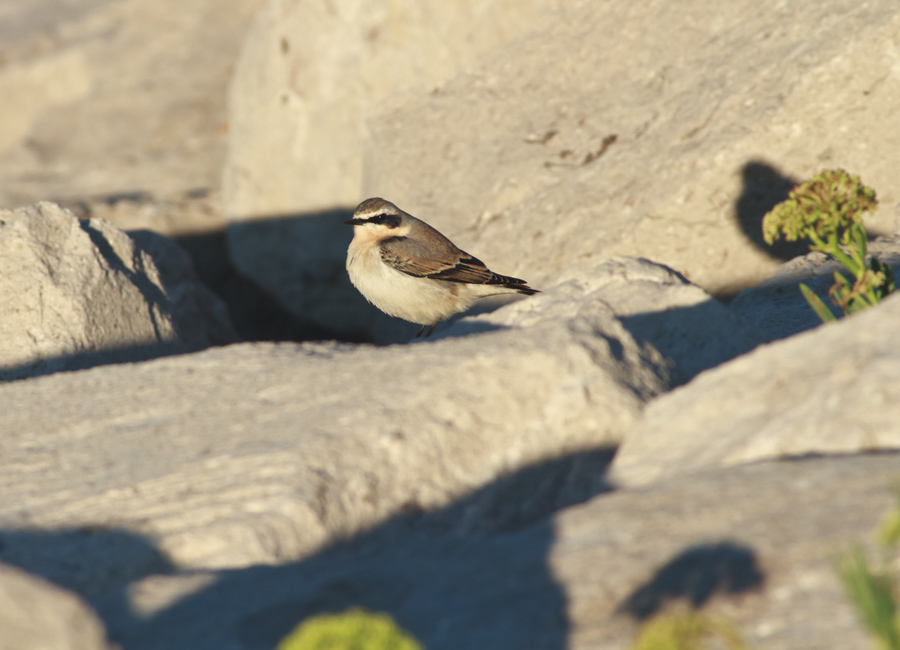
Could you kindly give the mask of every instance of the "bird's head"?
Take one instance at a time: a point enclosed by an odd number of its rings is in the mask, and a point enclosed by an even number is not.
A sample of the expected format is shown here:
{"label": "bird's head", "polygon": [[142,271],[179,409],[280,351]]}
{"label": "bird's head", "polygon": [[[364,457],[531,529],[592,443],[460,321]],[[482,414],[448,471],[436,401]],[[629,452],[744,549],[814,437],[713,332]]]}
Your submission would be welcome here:
{"label": "bird's head", "polygon": [[347,225],[351,225],[357,228],[362,228],[372,235],[391,236],[399,234],[401,230],[405,230],[403,226],[408,226],[408,215],[388,201],[377,197],[364,200],[356,209],[352,219],[343,222]]}

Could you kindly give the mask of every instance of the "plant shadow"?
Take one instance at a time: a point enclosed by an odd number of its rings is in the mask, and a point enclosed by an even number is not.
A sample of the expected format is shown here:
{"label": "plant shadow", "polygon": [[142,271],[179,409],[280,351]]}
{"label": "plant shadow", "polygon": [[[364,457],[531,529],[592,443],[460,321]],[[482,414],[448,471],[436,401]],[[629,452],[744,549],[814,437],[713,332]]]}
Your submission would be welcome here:
{"label": "plant shadow", "polygon": [[646,621],[676,601],[683,601],[690,607],[697,610],[718,594],[737,594],[761,588],[764,582],[764,574],[758,564],[754,551],[746,546],[728,541],[693,546],[680,553],[657,570],[651,579],[634,590],[619,606],[619,611],[627,614],[639,621]]}
{"label": "plant shadow", "polygon": [[807,253],[809,242],[805,240],[793,242],[779,241],[772,244],[766,243],[763,237],[762,223],[764,216],[778,204],[787,199],[792,188],[801,182],[793,177],[785,175],[772,165],[760,160],[753,160],[746,163],[741,170],[743,185],[741,194],[735,204],[735,218],[747,239],[770,257],[785,261]]}

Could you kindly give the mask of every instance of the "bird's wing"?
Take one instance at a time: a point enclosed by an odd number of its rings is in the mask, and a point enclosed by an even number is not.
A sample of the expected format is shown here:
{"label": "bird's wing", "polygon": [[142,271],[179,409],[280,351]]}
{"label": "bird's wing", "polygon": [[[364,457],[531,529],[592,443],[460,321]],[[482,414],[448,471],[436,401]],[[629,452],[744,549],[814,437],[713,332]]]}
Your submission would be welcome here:
{"label": "bird's wing", "polygon": [[380,244],[380,254],[384,263],[397,270],[412,276],[462,283],[479,284],[490,283],[495,276],[481,261],[459,249],[443,236],[422,242],[406,237],[398,236],[383,240]]}

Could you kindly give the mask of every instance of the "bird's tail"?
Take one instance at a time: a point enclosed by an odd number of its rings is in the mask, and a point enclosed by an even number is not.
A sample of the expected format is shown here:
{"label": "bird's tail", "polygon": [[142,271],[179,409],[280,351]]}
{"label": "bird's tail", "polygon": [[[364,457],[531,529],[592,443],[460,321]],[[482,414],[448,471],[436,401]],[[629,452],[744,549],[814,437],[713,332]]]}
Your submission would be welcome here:
{"label": "bird's tail", "polygon": [[519,293],[526,295],[532,295],[540,292],[540,291],[532,288],[527,285],[526,281],[508,276],[503,276],[492,272],[492,278],[485,284],[500,285],[516,290]]}

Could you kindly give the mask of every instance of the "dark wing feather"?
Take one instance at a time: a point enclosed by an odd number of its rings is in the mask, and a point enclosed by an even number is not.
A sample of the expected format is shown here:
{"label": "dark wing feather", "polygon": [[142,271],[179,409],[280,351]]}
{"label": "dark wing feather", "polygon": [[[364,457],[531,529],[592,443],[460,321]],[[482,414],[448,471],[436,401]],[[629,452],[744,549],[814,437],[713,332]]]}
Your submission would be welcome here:
{"label": "dark wing feather", "polygon": [[528,286],[524,280],[496,274],[489,270],[483,262],[461,250],[441,235],[440,250],[436,251],[434,246],[427,248],[420,243],[406,237],[398,236],[383,240],[380,245],[380,254],[383,261],[392,268],[412,276],[468,284],[502,285],[517,289],[522,293],[529,294],[538,292]]}
{"label": "dark wing feather", "polygon": [[433,246],[428,248],[410,238],[397,236],[386,239],[380,243],[380,256],[385,263],[399,271],[415,277],[423,277],[454,282],[480,284],[489,283],[493,275],[481,261],[460,250],[448,240],[443,239],[437,252]]}

